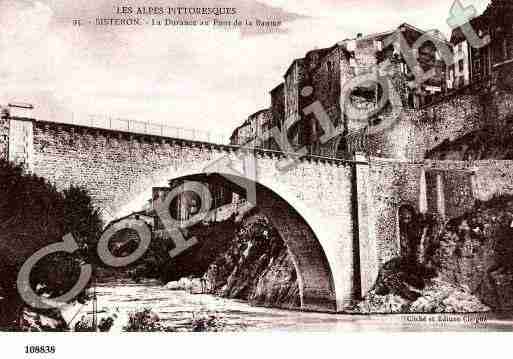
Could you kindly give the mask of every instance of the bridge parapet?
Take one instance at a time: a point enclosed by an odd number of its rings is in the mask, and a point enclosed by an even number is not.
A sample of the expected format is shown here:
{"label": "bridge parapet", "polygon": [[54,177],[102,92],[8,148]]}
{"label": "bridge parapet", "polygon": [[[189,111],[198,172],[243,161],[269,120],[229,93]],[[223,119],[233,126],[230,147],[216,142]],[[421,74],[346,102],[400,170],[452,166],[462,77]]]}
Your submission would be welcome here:
{"label": "bridge parapet", "polygon": [[225,136],[215,132],[167,125],[136,120],[119,118],[105,115],[92,115],[82,116],[72,115],[70,124],[86,127],[109,130],[142,135],[146,135],[180,139],[195,142],[200,142],[218,144],[225,144]]}
{"label": "bridge parapet", "polygon": [[[253,155],[258,158],[271,158],[291,164],[305,162],[313,162],[340,165],[353,163],[355,161],[344,159],[318,155],[305,155],[294,152],[287,152],[256,147],[249,145],[234,145],[208,141],[219,137],[210,137],[207,131],[183,129],[177,127],[160,125],[135,121],[127,122],[123,125],[119,125],[121,120],[104,117],[101,123],[94,119],[84,124],[74,120],[68,123],[64,122],[56,122],[48,120],[38,120],[26,117],[11,116],[10,121],[12,123],[11,128],[15,129],[17,124],[23,122],[24,128],[34,127],[41,131],[54,131],[72,134],[76,138],[90,134],[94,137],[104,140],[108,143],[110,139],[124,139],[136,145],[143,143],[152,143],[159,146],[167,144],[191,148],[205,148],[209,151],[217,151],[223,154],[233,153],[240,157],[247,155]],[[8,138],[12,142],[29,144],[33,142],[31,131],[25,130],[21,139],[21,131],[11,131]],[[22,158],[27,168],[32,169],[31,159]],[[11,160],[16,157],[13,153],[15,147],[11,146],[9,151]]]}
{"label": "bridge parapet", "polygon": [[[151,198],[151,188],[169,185],[170,179],[181,179],[193,175],[212,176],[225,174],[223,169],[217,171],[211,168],[211,163],[221,159],[229,159],[229,168],[244,176],[244,166],[254,157],[258,175],[257,179],[246,178],[245,182],[259,188],[257,206],[273,220],[295,255],[295,262],[300,273],[304,309],[319,310],[341,310],[353,300],[355,288],[354,281],[361,276],[354,273],[358,259],[358,249],[355,245],[355,208],[351,204],[354,189],[353,176],[354,161],[318,156],[301,156],[297,154],[247,147],[242,147],[169,137],[148,133],[139,133],[66,123],[46,121],[11,116],[8,121],[24,131],[18,131],[20,141],[29,151],[30,168],[36,174],[47,179],[61,189],[74,185],[85,188],[93,199],[93,203],[107,219],[118,218],[123,209],[137,209]],[[280,171],[276,165],[284,159],[299,159],[288,171]],[[361,163],[366,166],[366,160],[362,158]]]}

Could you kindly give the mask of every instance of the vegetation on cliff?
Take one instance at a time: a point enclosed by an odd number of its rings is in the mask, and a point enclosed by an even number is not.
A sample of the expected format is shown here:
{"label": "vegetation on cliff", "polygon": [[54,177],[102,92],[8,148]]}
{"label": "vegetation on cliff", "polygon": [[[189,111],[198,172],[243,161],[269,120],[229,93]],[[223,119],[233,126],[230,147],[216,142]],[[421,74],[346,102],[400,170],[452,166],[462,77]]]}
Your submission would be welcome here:
{"label": "vegetation on cliff", "polygon": [[72,187],[61,192],[42,178],[24,173],[23,169],[0,159],[0,327],[15,330],[20,329],[20,319],[24,304],[19,295],[16,284],[18,272],[25,261],[37,251],[53,243],[61,242],[64,235],[72,234],[80,249],[71,255],[60,253],[50,254],[37,263],[32,271],[30,280],[32,288],[37,289],[39,293],[54,297],[64,294],[75,284],[80,272],[80,265],[85,261],[92,262],[96,260],[95,244],[101,233],[102,224],[98,214],[92,205],[91,199],[86,192],[79,188]]}
{"label": "vegetation on cliff", "polygon": [[513,307],[513,197],[501,196],[486,202],[477,202],[471,210],[460,217],[452,219],[446,223],[442,230],[431,238],[432,252],[425,258],[422,265],[415,263],[413,269],[407,265],[401,264],[405,262],[405,258],[396,258],[383,265],[373,288],[359,304],[354,308],[356,312],[366,313],[423,312],[454,312],[511,311]]}
{"label": "vegetation on cliff", "polygon": [[450,220],[440,238],[440,244],[433,259],[442,279],[467,289],[495,311],[512,311],[513,305],[513,197],[507,196],[500,196],[486,202],[478,202],[471,211],[460,217]]}

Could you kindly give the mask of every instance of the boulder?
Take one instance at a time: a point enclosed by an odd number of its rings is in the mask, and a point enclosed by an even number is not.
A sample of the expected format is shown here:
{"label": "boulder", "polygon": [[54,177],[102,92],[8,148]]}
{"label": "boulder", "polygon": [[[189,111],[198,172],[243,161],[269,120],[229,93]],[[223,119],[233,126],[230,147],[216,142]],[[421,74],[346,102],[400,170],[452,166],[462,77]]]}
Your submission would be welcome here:
{"label": "boulder", "polygon": [[200,278],[195,278],[185,277],[177,281],[173,281],[166,284],[166,288],[172,290],[184,290],[193,293],[203,293],[204,289],[204,281]]}
{"label": "boulder", "polygon": [[490,310],[489,306],[484,305],[478,297],[472,294],[468,287],[451,283],[439,276],[434,277],[435,273],[433,269],[417,263],[413,263],[402,258],[395,258],[383,265],[373,288],[350,312],[368,314],[377,313],[463,313],[486,312]]}
{"label": "boulder", "polygon": [[350,310],[351,313],[370,314],[384,314],[401,313],[405,313],[409,311],[409,301],[399,296],[393,294],[379,295],[374,292],[375,291],[370,291],[363,300]]}

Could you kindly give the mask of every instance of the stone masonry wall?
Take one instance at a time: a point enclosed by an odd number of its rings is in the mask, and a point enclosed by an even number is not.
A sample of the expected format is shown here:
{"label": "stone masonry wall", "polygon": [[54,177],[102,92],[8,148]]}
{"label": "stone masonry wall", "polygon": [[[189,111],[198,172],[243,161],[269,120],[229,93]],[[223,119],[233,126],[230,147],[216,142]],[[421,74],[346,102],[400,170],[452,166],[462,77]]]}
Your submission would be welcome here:
{"label": "stone masonry wall", "polygon": [[362,142],[370,156],[415,161],[424,160],[426,152],[446,141],[458,138],[483,127],[484,123],[484,113],[479,95],[469,95],[461,94],[420,110],[412,110],[404,109],[399,117],[395,119],[384,117],[382,124],[386,123],[382,130],[369,134],[367,128],[349,136],[350,143],[348,144],[350,148],[362,148]]}
{"label": "stone masonry wall", "polygon": [[513,161],[488,160],[472,161],[436,161],[426,160],[425,163],[428,167],[445,171],[450,172],[472,171],[473,175],[472,181],[473,195],[474,198],[482,201],[489,201],[493,196],[502,195],[513,195]]}
{"label": "stone masonry wall", "polygon": [[510,89],[510,91],[506,91],[498,90],[492,98],[491,102],[492,102],[488,112],[489,124],[498,129],[510,131],[513,121],[512,117],[513,113],[513,94]]}
{"label": "stone masonry wall", "polygon": [[[472,147],[473,143],[458,140],[469,134],[469,142],[475,139],[470,135],[484,129],[491,131],[496,138],[489,140],[501,143],[501,136],[509,135],[513,120],[513,92],[501,89],[489,94],[469,94],[468,91],[455,94],[420,110],[412,110],[404,109],[397,120],[391,120],[384,130],[369,134],[368,128],[348,135],[348,147],[354,149],[363,150],[371,156],[413,161],[420,161],[428,156],[436,158],[438,153],[445,153],[455,158],[461,158],[461,147]],[[384,122],[390,119],[384,116]]]}
{"label": "stone masonry wall", "polygon": [[[108,218],[115,217],[119,209],[140,197],[154,186],[162,186],[170,179],[193,173],[205,172],[205,165],[227,154],[237,171],[242,172],[243,162],[229,147],[213,147],[207,144],[193,143],[151,136],[135,135],[62,124],[34,121],[34,133],[33,170],[35,174],[45,177],[61,189],[73,184],[86,188],[94,199],[96,205],[108,213],[101,213]],[[299,265],[313,266],[319,258],[305,254],[318,252],[316,241],[320,243],[332,268],[333,280],[337,289],[337,305],[339,309],[350,302],[352,296],[354,253],[353,218],[351,201],[352,175],[350,164],[311,160],[302,161],[288,171],[281,173],[276,168],[279,157],[260,153],[256,155],[258,167],[258,181],[284,200],[261,198],[263,207],[273,202],[282,206],[278,209],[266,208],[274,222],[284,223],[279,232],[290,241],[311,241],[303,245],[297,244]],[[304,231],[299,232],[298,219],[291,213],[293,207],[311,228],[317,239],[312,242],[312,237],[307,238]],[[326,277],[309,280],[309,285],[324,282]]]}
{"label": "stone masonry wall", "polygon": [[[206,145],[185,143],[150,136],[123,134],[69,125],[53,124],[42,122],[35,122],[34,131],[34,172],[54,182],[60,189],[73,184],[86,186],[98,203],[112,201],[121,192],[132,193],[139,181],[165,168],[176,169],[176,173],[197,167],[194,163],[207,163],[223,153]],[[313,204],[341,192],[349,194],[349,178],[341,179],[339,173],[343,167],[328,163],[307,161],[302,162],[282,174],[276,170],[277,157],[262,156],[258,157],[259,176],[267,181],[274,180],[294,191],[299,199]],[[323,212],[336,205],[336,201],[326,201],[319,210]],[[341,186],[337,180],[347,182]],[[335,213],[340,211],[332,209],[328,212]],[[349,176],[344,170],[343,176]]]}
{"label": "stone masonry wall", "polygon": [[342,124],[340,101],[341,86],[345,84],[353,76],[351,68],[349,66],[349,62],[343,49],[339,47],[334,47],[322,60],[316,69],[312,72],[312,85],[314,89],[315,100],[319,100],[324,109],[328,114],[333,125],[337,127]]}
{"label": "stone masonry wall", "polygon": [[397,216],[397,212],[400,206],[404,204],[410,204],[419,211],[420,180],[422,169],[422,165],[415,165],[404,162],[394,161],[389,161],[382,159],[373,159],[370,164],[369,169],[369,177],[368,181],[372,195],[371,199],[369,215],[369,221],[374,224],[374,234],[378,263],[382,264],[399,255],[398,225]]}
{"label": "stone masonry wall", "polygon": [[8,153],[9,133],[9,121],[6,119],[1,119],[0,117],[0,159],[8,160]]}
{"label": "stone masonry wall", "polygon": [[[367,185],[370,191],[368,210],[368,225],[374,227],[369,235],[376,248],[367,249],[367,251],[375,250],[378,264],[382,264],[399,254],[398,224],[397,211],[402,204],[411,204],[418,212],[426,209],[433,214],[437,215],[437,198],[433,198],[427,194],[425,199],[422,192],[423,180],[423,170],[427,180],[430,173],[440,174],[442,179],[445,216],[442,220],[447,220],[460,216],[473,207],[476,200],[487,201],[495,196],[506,195],[513,195],[513,161],[435,161],[427,160],[416,164],[379,158],[371,158],[367,178]],[[430,182],[428,179],[426,187],[429,193]],[[426,201],[430,203],[424,203],[421,209],[421,204]]]}
{"label": "stone masonry wall", "polygon": [[425,145],[427,150],[434,148],[445,140],[453,140],[466,134],[484,127],[484,115],[483,106],[479,95],[471,95],[461,94],[453,97],[423,109],[421,114],[416,118],[422,129],[422,134],[426,141]]}

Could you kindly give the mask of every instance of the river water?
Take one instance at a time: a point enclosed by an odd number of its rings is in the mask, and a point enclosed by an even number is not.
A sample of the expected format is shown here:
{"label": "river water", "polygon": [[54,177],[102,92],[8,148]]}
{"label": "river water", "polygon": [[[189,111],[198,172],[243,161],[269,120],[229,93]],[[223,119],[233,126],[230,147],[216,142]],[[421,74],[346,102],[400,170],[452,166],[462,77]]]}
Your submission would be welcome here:
{"label": "river water", "polygon": [[[158,315],[162,324],[178,331],[191,331],[191,324],[195,318],[215,317],[221,331],[361,331],[426,331],[509,331],[513,330],[513,321],[491,314],[456,315],[452,314],[436,314],[359,315],[333,314],[293,311],[252,306],[239,300],[227,299],[205,294],[193,294],[180,290],[172,290],[153,282],[136,283],[126,282],[116,282],[105,284],[98,284],[96,288],[99,316],[116,314],[116,319],[111,331],[116,332],[122,331],[128,320],[128,314],[149,308]],[[91,314],[92,302],[77,309],[73,316],[75,322],[80,316]]]}

